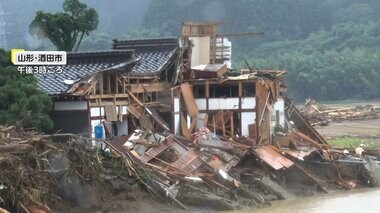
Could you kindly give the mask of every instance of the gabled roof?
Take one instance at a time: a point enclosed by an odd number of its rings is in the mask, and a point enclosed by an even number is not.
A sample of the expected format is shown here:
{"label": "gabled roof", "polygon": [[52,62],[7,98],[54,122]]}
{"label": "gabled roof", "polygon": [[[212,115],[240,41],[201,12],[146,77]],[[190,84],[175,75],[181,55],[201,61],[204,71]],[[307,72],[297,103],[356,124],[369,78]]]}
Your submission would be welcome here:
{"label": "gabled roof", "polygon": [[64,93],[73,85],[67,84],[67,80],[75,81],[90,75],[98,72],[103,71],[110,69],[120,69],[125,65],[130,64],[128,62],[134,59],[134,52],[131,50],[120,50],[118,51],[106,51],[90,52],[72,53],[68,53],[67,58],[67,65],[62,66],[62,73],[57,73],[35,74],[39,87],[43,90],[50,95],[56,95]]}
{"label": "gabled roof", "polygon": [[126,40],[113,40],[113,49],[131,49],[135,50],[136,57],[140,59],[140,62],[133,67],[132,72],[129,73],[129,75],[156,75],[160,73],[166,66],[170,62],[172,58],[174,58],[179,47],[179,39],[174,37],[169,38],[158,38],[148,39]]}

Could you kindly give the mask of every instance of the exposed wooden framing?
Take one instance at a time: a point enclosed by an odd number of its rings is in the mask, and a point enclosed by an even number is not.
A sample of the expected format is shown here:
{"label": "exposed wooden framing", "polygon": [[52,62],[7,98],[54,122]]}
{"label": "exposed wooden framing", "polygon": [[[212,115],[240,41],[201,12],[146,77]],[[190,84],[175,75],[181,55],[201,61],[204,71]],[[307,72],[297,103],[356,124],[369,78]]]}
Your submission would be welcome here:
{"label": "exposed wooden framing", "polygon": [[195,128],[195,127],[197,123],[197,119],[198,121],[197,117],[193,119],[192,118],[191,126],[190,124],[189,132],[192,133]]}
{"label": "exposed wooden framing", "polygon": [[130,91],[133,93],[140,93],[151,92],[155,92],[162,91],[169,88],[169,85],[163,82],[159,82],[157,83],[149,83],[141,84],[143,83],[137,84],[130,84]]}
{"label": "exposed wooden framing", "polygon": [[89,101],[87,101],[87,108],[88,124],[88,128],[89,126],[88,130],[89,138],[92,137],[92,133],[91,118],[91,109]]}
{"label": "exposed wooden framing", "polygon": [[[240,120],[239,125],[240,131],[241,131],[243,127],[242,124],[241,119],[242,115],[241,111],[242,113],[242,102],[243,92],[243,88],[242,81],[239,81],[238,84],[238,89],[239,103],[238,101],[239,105],[239,109],[240,113],[239,111]],[[232,124],[233,126],[233,123]]]}
{"label": "exposed wooden framing", "polygon": [[239,89],[238,93],[239,97],[243,97],[242,87],[242,83],[243,82],[239,81],[238,86],[238,91]]}
{"label": "exposed wooden framing", "polygon": [[129,102],[126,100],[122,101],[124,100],[117,100],[116,102],[112,101],[94,102],[96,103],[90,102],[90,106],[93,107],[100,107],[104,106],[117,105],[128,105]]}
{"label": "exposed wooden framing", "polygon": [[187,139],[191,139],[191,134],[187,126],[187,124],[186,119],[183,113],[181,113],[181,119],[180,117],[181,123],[180,121],[182,130],[182,135],[186,137]]}
{"label": "exposed wooden framing", "polygon": [[127,76],[129,75],[125,76],[126,75],[122,76],[123,78],[128,79],[138,79],[136,80],[143,79],[157,79],[158,81],[159,77],[155,75],[153,76],[145,76],[147,75],[143,76]]}
{"label": "exposed wooden framing", "polygon": [[111,82],[110,73],[108,72],[106,72],[107,87],[107,93],[110,94],[111,94]]}
{"label": "exposed wooden framing", "polygon": [[233,138],[234,138],[234,125],[233,112],[232,112],[230,116],[230,121],[231,125],[230,126],[230,137]]}
{"label": "exposed wooden framing", "polygon": [[126,81],[127,80],[123,79],[122,84],[122,93],[126,94],[124,93],[126,93]]}
{"label": "exposed wooden framing", "polygon": [[104,98],[102,99],[109,98],[125,98],[130,96],[127,94],[104,94],[102,95],[90,95],[85,97],[88,99],[100,99]]}
{"label": "exposed wooden framing", "polygon": [[104,73],[100,73],[99,76],[100,80],[99,81],[99,87],[100,95],[103,95],[104,93],[104,87],[103,83],[104,81],[103,76],[104,78]]}
{"label": "exposed wooden framing", "polygon": [[224,119],[224,112],[225,111],[221,110],[221,118],[222,132],[223,136],[226,136],[225,122]]}
{"label": "exposed wooden framing", "polygon": [[209,115],[208,112],[205,116],[204,123],[203,125],[207,127]]}
{"label": "exposed wooden framing", "polygon": [[119,92],[119,88],[118,75],[119,74],[115,73],[115,93],[118,94]]}
{"label": "exposed wooden framing", "polygon": [[204,84],[205,86],[205,91],[206,95],[205,93],[206,101],[206,111],[210,110],[209,109],[209,98],[210,94],[208,93],[210,93],[209,88],[209,81],[206,81],[206,84]]}
{"label": "exposed wooden framing", "polygon": [[134,96],[128,89],[127,92],[130,96],[131,97],[141,106],[145,106],[144,105],[136,96]]}
{"label": "exposed wooden framing", "polygon": [[[239,112],[237,113],[244,112],[255,112],[255,109],[253,108],[251,109],[240,109],[242,110],[236,109],[226,109],[232,112]],[[208,114],[206,113],[212,113],[220,111],[217,109],[213,110],[199,110],[200,113],[204,113]]]}

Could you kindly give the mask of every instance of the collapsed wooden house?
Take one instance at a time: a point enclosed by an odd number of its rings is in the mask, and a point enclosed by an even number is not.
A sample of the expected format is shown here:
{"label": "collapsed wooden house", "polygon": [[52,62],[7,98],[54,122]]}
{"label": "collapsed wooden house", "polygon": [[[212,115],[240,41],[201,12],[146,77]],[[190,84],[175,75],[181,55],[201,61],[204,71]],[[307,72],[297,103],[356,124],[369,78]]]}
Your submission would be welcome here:
{"label": "collapsed wooden house", "polygon": [[[295,162],[308,159],[315,163],[327,161],[346,160],[347,156],[343,153],[331,150],[327,143],[304,118],[291,101],[285,97],[286,87],[283,80],[287,72],[279,70],[261,70],[245,69],[237,72],[230,70],[231,44],[225,35],[217,35],[216,24],[183,23],[182,36],[178,38],[166,38],[114,41],[112,50],[98,52],[76,53],[68,53],[68,64],[64,66],[62,74],[44,75],[36,75],[40,87],[54,99],[54,108],[52,115],[55,125],[54,131],[72,132],[94,138],[93,128],[103,121],[107,134],[103,141],[108,147],[125,158],[143,167],[152,169],[160,174],[161,179],[154,182],[174,201],[184,207],[176,198],[178,194],[168,190],[179,181],[202,182],[209,186],[219,187],[227,191],[240,186],[240,177],[230,176],[229,171],[248,156],[250,163],[259,161],[275,172],[295,167],[300,172],[325,192],[328,180],[322,181],[300,164]],[[333,173],[343,182],[342,176],[337,167],[333,167]],[[352,163],[364,163],[363,159],[350,158]]]}
{"label": "collapsed wooden house", "polygon": [[54,131],[71,132],[91,137],[94,126],[104,120],[114,123],[118,130],[116,135],[128,134],[128,114],[136,112],[131,102],[143,103],[155,108],[168,112],[168,102],[165,95],[171,86],[171,82],[177,73],[178,59],[180,52],[178,39],[173,38],[157,39],[122,41],[115,41],[114,48],[123,50],[76,53],[68,53],[68,64],[64,66],[62,74],[36,75],[40,88],[50,95],[54,101],[54,108],[51,114],[54,124]]}

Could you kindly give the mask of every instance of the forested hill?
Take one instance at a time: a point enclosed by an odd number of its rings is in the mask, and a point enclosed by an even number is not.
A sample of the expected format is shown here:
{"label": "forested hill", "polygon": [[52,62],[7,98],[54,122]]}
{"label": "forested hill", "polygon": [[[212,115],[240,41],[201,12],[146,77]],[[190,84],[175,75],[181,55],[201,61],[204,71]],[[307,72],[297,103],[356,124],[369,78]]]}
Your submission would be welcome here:
{"label": "forested hill", "polygon": [[261,31],[266,34],[261,37],[242,37],[233,39],[233,67],[238,68],[244,66],[243,58],[247,59],[251,65],[260,68],[268,67],[289,70],[288,79],[289,95],[300,100],[310,97],[322,100],[355,99],[369,99],[380,98],[380,0],[233,0],[220,0],[216,1],[194,0],[181,1],[175,0],[153,0],[150,4],[143,23],[142,30],[129,33],[133,36],[142,35],[177,35],[180,31],[180,23],[184,21],[215,21],[224,23],[220,26],[222,32],[240,32]]}

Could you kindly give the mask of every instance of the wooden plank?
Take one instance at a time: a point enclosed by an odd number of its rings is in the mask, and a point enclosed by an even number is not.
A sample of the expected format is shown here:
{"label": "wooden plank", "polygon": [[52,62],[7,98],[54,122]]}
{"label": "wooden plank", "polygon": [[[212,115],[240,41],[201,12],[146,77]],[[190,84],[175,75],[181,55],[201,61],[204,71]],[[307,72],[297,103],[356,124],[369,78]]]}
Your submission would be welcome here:
{"label": "wooden plank", "polygon": [[128,112],[129,112],[135,117],[138,119],[140,119],[142,115],[143,114],[141,110],[140,110],[134,106],[133,105],[129,105],[127,108]]}
{"label": "wooden plank", "polygon": [[234,124],[233,113],[231,113],[230,118],[230,137],[233,138],[234,138]]}
{"label": "wooden plank", "polygon": [[181,84],[181,89],[182,93],[185,103],[187,110],[190,116],[194,118],[194,117],[198,116],[199,112],[198,108],[195,101],[191,88],[189,84],[190,83],[185,83]]}
{"label": "wooden plank", "polygon": [[287,168],[291,167],[294,163],[276,151],[274,147],[273,149],[272,146],[263,146],[254,150],[257,156],[274,169],[277,170],[278,170],[285,167],[286,168]]}
{"label": "wooden plank", "polygon": [[183,113],[181,113],[181,121],[182,135],[186,137],[187,139],[191,139],[191,134],[188,128],[187,129],[187,124],[185,116],[184,117]]}
{"label": "wooden plank", "polygon": [[100,95],[103,95],[104,93],[104,92],[103,77],[104,73],[100,73],[99,76],[100,80],[99,81],[99,87]]}
{"label": "wooden plank", "polygon": [[122,84],[122,93],[124,93],[125,95],[126,91],[126,83],[125,79],[123,79]]}
{"label": "wooden plank", "polygon": [[113,121],[118,121],[118,118],[116,110],[116,106],[114,105],[108,105],[110,106],[105,106],[105,111],[106,119],[108,122]]}
{"label": "wooden plank", "polygon": [[207,127],[209,115],[207,114],[206,113],[204,120],[203,126]]}
{"label": "wooden plank", "polygon": [[102,95],[92,95],[86,96],[87,99],[91,99],[104,98],[125,98],[129,96],[128,94],[104,94]]}
{"label": "wooden plank", "polygon": [[189,129],[189,132],[192,133],[195,128],[196,125],[198,120],[197,117],[193,119],[191,125]]}
{"label": "wooden plank", "polygon": [[121,123],[123,120],[123,112],[122,107],[123,109],[122,105],[117,106],[119,107],[119,109],[118,113],[119,111],[118,115],[118,119]]}
{"label": "wooden plank", "polygon": [[165,90],[169,88],[169,85],[165,83],[161,82],[157,83],[153,83],[141,84],[130,84],[130,91],[133,93],[138,93],[153,92],[157,92]]}
{"label": "wooden plank", "polygon": [[110,94],[111,94],[111,81],[110,74],[108,71],[106,74],[107,78],[106,76],[107,82],[107,93]]}
{"label": "wooden plank", "polygon": [[143,107],[144,105],[141,101],[128,90],[126,90],[127,92],[130,96],[131,97],[133,98],[136,103]]}
{"label": "wooden plank", "polygon": [[250,138],[256,138],[257,135],[256,130],[256,124],[254,123],[252,124],[250,124],[248,125],[249,135]]}
{"label": "wooden plank", "polygon": [[170,131],[169,125],[167,123],[154,109],[147,107],[145,107],[145,109],[156,122],[163,128],[167,131]]}

